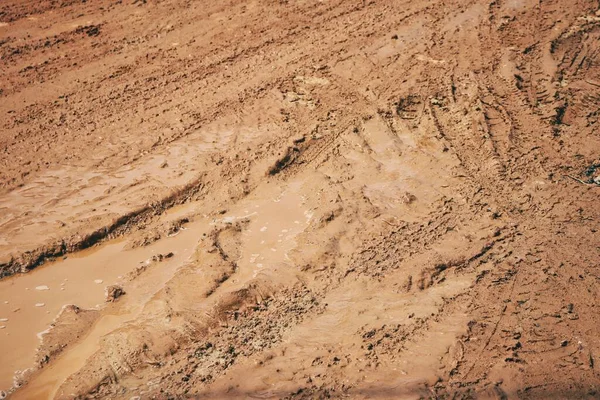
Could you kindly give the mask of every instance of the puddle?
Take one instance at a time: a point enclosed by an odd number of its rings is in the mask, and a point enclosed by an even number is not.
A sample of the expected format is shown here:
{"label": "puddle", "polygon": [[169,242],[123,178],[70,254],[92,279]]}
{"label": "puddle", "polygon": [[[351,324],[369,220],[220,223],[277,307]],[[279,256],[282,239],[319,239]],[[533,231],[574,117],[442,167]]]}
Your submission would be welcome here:
{"label": "puddle", "polygon": [[[111,263],[107,261],[122,250],[123,243],[116,242],[106,246],[85,251],[76,257],[70,257],[65,260],[49,263],[28,274],[8,278],[0,282],[0,318],[8,318],[7,322],[3,323],[6,327],[0,334],[0,351],[3,356],[0,365],[0,388],[7,389],[12,385],[13,373],[17,370],[22,370],[31,366],[38,341],[36,334],[44,330],[48,327],[65,304],[75,303],[84,308],[94,307],[103,300],[105,285],[94,284],[94,279],[101,279],[107,282],[116,282],[118,276],[135,267],[139,260],[129,258],[125,255],[121,263]],[[85,254],[89,255],[89,260],[83,258]]]}
{"label": "puddle", "polygon": [[[149,297],[162,287],[178,267],[192,255],[202,231],[209,229],[207,221],[198,221],[190,225],[176,237],[163,239],[147,247],[124,251],[126,243],[122,240],[111,241],[107,244],[70,255],[67,259],[46,264],[27,274],[9,278],[0,282],[0,318],[9,319],[1,324],[6,327],[0,331],[0,351],[3,355],[0,365],[0,388],[6,390],[12,386],[14,373],[31,367],[39,341],[38,333],[47,329],[65,304],[74,304],[82,308],[92,308],[104,305],[104,291],[106,286],[117,283],[124,285],[127,295],[118,303],[119,315],[109,315],[101,318],[86,341],[95,345],[99,337],[115,328],[139,312]],[[174,257],[160,264],[160,268],[150,268],[139,281],[124,282],[123,277],[150,259],[154,254],[174,252]],[[90,354],[70,350],[67,354],[82,357],[81,363],[68,362],[73,366],[81,365]]]}
{"label": "puddle", "polygon": [[267,268],[283,263],[290,264],[288,252],[296,246],[294,238],[307,227],[313,215],[307,207],[307,199],[298,193],[302,183],[296,182],[289,185],[284,192],[277,196],[253,202],[255,215],[251,219],[247,229],[243,233],[241,259],[237,262],[242,272],[236,280],[243,280],[250,277],[255,277]]}
{"label": "puddle", "polygon": [[[55,395],[65,378],[76,372],[97,349],[101,338],[139,315],[145,305],[193,255],[200,237],[218,223],[249,219],[249,223],[243,233],[241,258],[238,263],[239,268],[234,277],[221,286],[219,290],[233,290],[262,273],[274,273],[281,264],[291,266],[287,253],[296,246],[294,238],[308,226],[312,217],[306,198],[299,193],[303,183],[297,182],[288,185],[283,189],[274,185],[266,185],[239,203],[220,219],[210,222],[204,219],[191,222],[178,235],[161,240],[143,248],[124,251],[126,242],[118,241],[72,255],[67,259],[48,264],[25,275],[14,277],[0,282],[1,301],[0,318],[10,319],[0,324],[7,327],[0,331],[0,350],[3,354],[3,362],[0,366],[0,388],[11,387],[13,372],[31,367],[38,342],[36,334],[46,329],[65,304],[74,304],[82,308],[90,308],[104,303],[104,287],[116,283],[122,284],[127,294],[105,311],[85,338],[73,345],[35,376],[28,385],[13,394],[12,398],[47,398]],[[173,257],[150,268],[133,281],[125,282],[120,278],[153,256],[154,254],[173,252]],[[194,202],[167,213],[165,218],[169,219],[193,210]]]}
{"label": "puddle", "polygon": [[269,188],[257,189],[254,194],[245,199],[221,219],[215,220],[212,224],[223,223],[231,223],[248,219],[249,223],[242,233],[242,249],[240,257],[237,262],[238,270],[232,278],[219,287],[218,291],[226,291],[235,290],[260,274],[272,275],[281,266],[293,266],[287,253],[296,247],[295,237],[306,229],[312,218],[313,214],[306,197],[300,194],[304,182],[296,181],[286,185],[285,190],[275,186]]}

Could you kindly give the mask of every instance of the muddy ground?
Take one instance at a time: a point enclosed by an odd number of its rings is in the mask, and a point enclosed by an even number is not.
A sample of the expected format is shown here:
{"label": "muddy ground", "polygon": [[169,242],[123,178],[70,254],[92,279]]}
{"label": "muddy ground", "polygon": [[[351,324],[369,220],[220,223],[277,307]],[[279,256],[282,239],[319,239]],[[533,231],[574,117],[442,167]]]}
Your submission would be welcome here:
{"label": "muddy ground", "polygon": [[412,0],[113,1],[54,1],[4,0],[0,5],[0,280],[0,395],[15,398],[157,399],[178,398],[490,398],[501,399],[600,398],[600,313],[596,304],[600,286],[600,131],[600,4],[595,0]]}

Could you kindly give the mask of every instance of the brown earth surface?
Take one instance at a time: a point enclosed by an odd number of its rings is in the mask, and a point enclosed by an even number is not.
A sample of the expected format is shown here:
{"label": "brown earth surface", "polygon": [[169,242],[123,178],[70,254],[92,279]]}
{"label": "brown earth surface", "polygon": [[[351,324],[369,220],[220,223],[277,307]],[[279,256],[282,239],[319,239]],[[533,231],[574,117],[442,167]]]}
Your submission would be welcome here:
{"label": "brown earth surface", "polygon": [[115,399],[233,398],[498,399],[600,398],[600,233],[600,3],[596,0],[409,0],[109,1],[4,0],[0,8],[0,286],[0,398]]}

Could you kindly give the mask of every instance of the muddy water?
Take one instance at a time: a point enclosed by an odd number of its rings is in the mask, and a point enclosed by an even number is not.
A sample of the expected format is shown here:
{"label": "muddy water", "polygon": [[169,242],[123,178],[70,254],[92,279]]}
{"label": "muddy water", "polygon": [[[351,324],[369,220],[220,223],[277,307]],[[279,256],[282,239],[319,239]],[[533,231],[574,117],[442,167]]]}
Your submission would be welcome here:
{"label": "muddy water", "polygon": [[[239,270],[236,274],[222,289],[226,290],[232,287],[237,287],[260,274],[271,274],[274,268],[292,264],[287,253],[296,246],[294,238],[308,226],[312,217],[312,213],[308,205],[308,199],[300,194],[302,182],[292,182],[283,191],[276,187],[261,193],[260,197],[252,196],[248,198],[241,204],[236,214],[240,216],[234,218],[239,219],[249,216],[250,222],[246,230],[242,234],[242,252],[238,264]],[[226,216],[223,220],[228,221],[232,220],[232,216]]]}
{"label": "muddy water", "polygon": [[[123,284],[127,294],[113,308],[107,309],[86,337],[57,359],[55,363],[46,368],[27,386],[21,391],[15,393],[14,398],[49,398],[53,397],[61,383],[71,374],[77,371],[84,363],[86,359],[96,351],[100,338],[132,319],[141,311],[144,305],[171,278],[178,268],[192,256],[201,233],[209,229],[206,221],[198,221],[171,238],[167,238],[147,247],[126,251],[112,245],[106,246],[106,251],[101,251],[79,259],[84,269],[89,272],[91,268],[114,268],[118,270],[107,276],[107,281],[117,273],[124,275],[135,267],[146,262],[154,254],[174,252],[174,256],[166,262],[157,263],[136,280]],[[90,303],[101,301],[104,293],[87,294]],[[71,276],[71,271],[67,271],[72,285],[89,277],[76,279]],[[55,272],[59,268],[66,268],[58,262],[53,268],[46,268]],[[53,309],[61,309],[63,302],[55,302]],[[15,341],[16,347],[25,348],[26,344]],[[76,298],[76,304],[80,306],[80,299]],[[117,276],[114,282],[121,280]],[[38,275],[35,271],[30,276]],[[85,271],[79,275],[86,276]]]}
{"label": "muddy water", "polygon": [[[0,384],[4,389],[11,386],[14,372],[32,366],[35,350],[39,342],[38,333],[46,330],[65,304],[74,304],[83,308],[93,308],[103,304],[105,287],[111,284],[118,283],[124,286],[127,294],[114,310],[116,314],[103,317],[85,341],[96,343],[101,335],[110,331],[139,311],[147,298],[153,294],[171,277],[177,267],[191,256],[203,229],[208,229],[207,221],[199,221],[177,235],[160,241],[147,247],[124,251],[125,242],[119,241],[113,242],[99,248],[81,252],[64,260],[48,264],[25,275],[14,277],[0,283],[2,318],[8,318],[1,332],[0,351],[3,355],[0,371]],[[149,262],[154,254],[174,252],[174,257],[150,269],[142,281],[124,282],[125,275],[139,266]],[[87,352],[70,351],[80,362],[68,361],[74,367],[83,362],[87,356]]]}
{"label": "muddy water", "polygon": [[[75,303],[80,307],[91,308],[102,302],[105,285],[118,281],[118,276],[135,267],[139,260],[125,256],[119,263],[109,261],[111,257],[120,252],[124,243],[118,241],[101,248],[91,249],[72,256],[62,261],[50,263],[37,269],[34,273],[13,277],[0,282],[0,316],[2,329],[0,331],[0,351],[2,355],[2,363],[0,363],[0,387],[7,390],[12,384],[13,372],[31,367],[38,340],[37,334],[47,328],[64,305]],[[90,263],[89,260],[98,260]]]}
{"label": "muddy water", "polygon": [[[100,339],[124,324],[135,319],[155,293],[160,290],[193,255],[200,237],[215,225],[247,219],[249,223],[243,233],[242,248],[238,273],[218,290],[233,290],[262,273],[275,273],[272,268],[284,265],[291,267],[287,253],[295,247],[294,237],[303,231],[311,221],[312,215],[307,199],[299,194],[303,183],[295,182],[281,188],[275,185],[268,185],[242,201],[220,219],[201,219],[190,223],[175,236],[161,240],[147,247],[124,251],[126,243],[117,241],[45,266],[25,275],[0,282],[0,292],[8,303],[0,305],[9,320],[1,323],[7,326],[0,332],[7,339],[0,342],[0,351],[7,355],[0,366],[1,387],[10,388],[13,372],[31,367],[39,339],[36,334],[46,329],[65,304],[74,304],[83,308],[95,307],[103,302],[105,286],[115,283],[123,285],[126,295],[106,309],[87,335],[37,374],[28,385],[14,394],[12,398],[53,398],[64,380],[83,366],[86,360],[97,350]],[[153,254],[172,252],[176,255],[167,261],[153,264],[143,274],[128,283],[123,277],[138,266],[148,263]],[[165,221],[193,212],[196,205],[192,203],[166,213]]]}

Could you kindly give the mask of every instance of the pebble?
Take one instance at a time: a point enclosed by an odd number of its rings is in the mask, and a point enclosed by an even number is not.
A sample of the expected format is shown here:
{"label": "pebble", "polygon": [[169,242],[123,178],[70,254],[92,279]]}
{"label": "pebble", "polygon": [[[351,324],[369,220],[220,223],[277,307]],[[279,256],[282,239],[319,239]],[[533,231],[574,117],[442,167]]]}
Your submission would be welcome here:
{"label": "pebble", "polygon": [[44,307],[45,305],[45,303],[36,303],[35,306],[38,307]]}
{"label": "pebble", "polygon": [[7,318],[0,318],[0,322],[8,322],[9,319]]}
{"label": "pebble", "polygon": [[267,231],[267,227],[265,226],[261,228],[260,231],[260,232],[264,232]]}
{"label": "pebble", "polygon": [[1,325],[0,324],[0,329],[5,329],[6,327],[7,326]]}
{"label": "pebble", "polygon": [[36,286],[35,290],[42,291],[49,290],[49,287],[45,285],[39,285],[41,286]]}
{"label": "pebble", "polygon": [[94,279],[94,283],[98,284],[102,284],[103,282],[104,281],[100,279],[96,279],[95,281]]}

